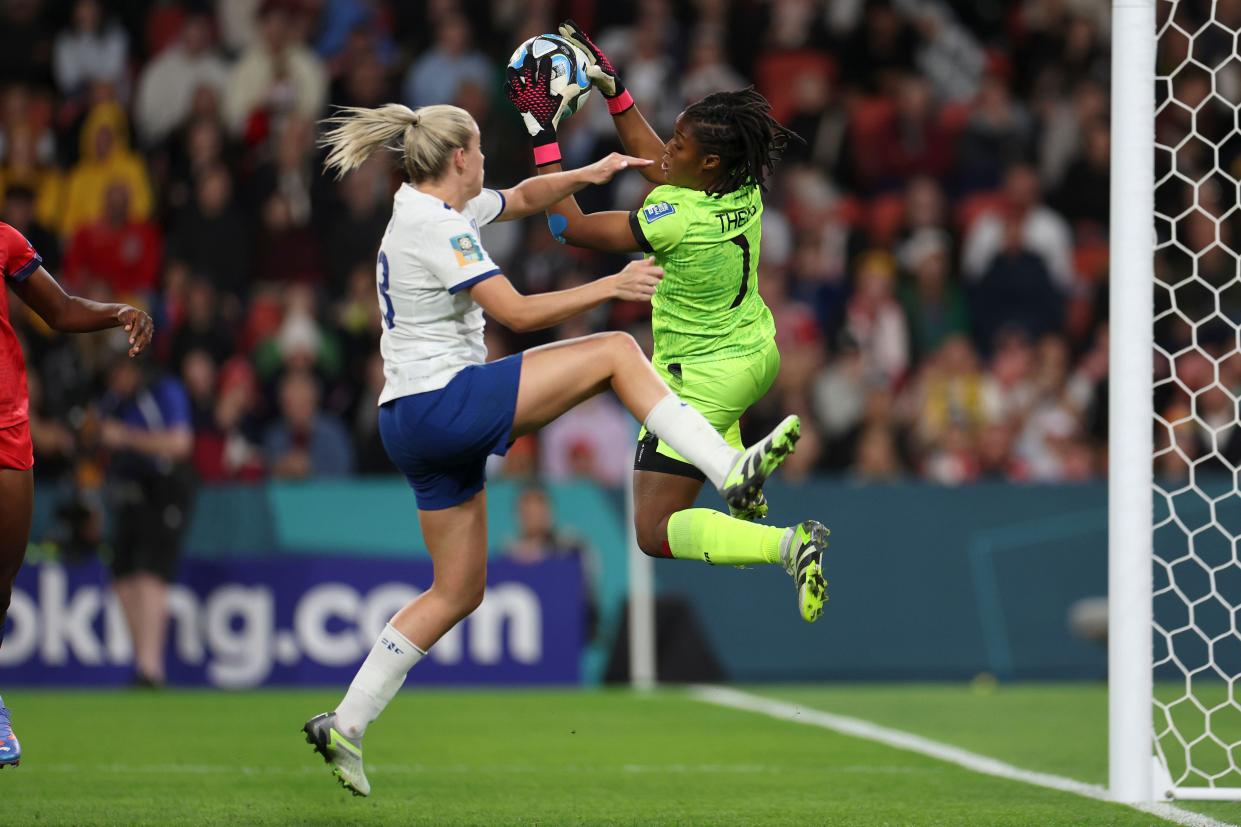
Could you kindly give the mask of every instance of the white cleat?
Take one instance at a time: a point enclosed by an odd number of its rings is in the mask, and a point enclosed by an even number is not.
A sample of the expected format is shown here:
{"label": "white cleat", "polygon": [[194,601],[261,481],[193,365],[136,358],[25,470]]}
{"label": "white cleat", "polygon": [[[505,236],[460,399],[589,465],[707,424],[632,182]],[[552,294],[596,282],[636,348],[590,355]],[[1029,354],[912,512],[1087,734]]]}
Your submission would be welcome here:
{"label": "white cleat", "polygon": [[307,740],[332,768],[332,773],[342,785],[356,796],[368,796],[370,791],[370,785],[363,768],[363,757],[361,741],[349,738],[335,728],[335,712],[317,714],[302,727]]}

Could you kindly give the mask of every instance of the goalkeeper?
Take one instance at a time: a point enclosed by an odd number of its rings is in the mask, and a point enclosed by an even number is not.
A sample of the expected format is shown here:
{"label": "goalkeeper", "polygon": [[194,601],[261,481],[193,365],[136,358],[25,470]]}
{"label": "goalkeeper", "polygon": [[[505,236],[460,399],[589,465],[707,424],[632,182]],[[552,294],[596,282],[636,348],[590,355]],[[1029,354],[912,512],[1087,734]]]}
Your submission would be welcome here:
{"label": "goalkeeper", "polygon": [[[653,254],[666,275],[652,298],[653,365],[676,395],[701,412],[733,448],[742,448],[738,419],[770,389],[780,367],[773,317],[757,291],[763,185],[790,139],[798,137],[771,117],[769,103],[753,89],[708,95],[679,114],[671,140],[663,142],[643,117],[609,60],[575,23],[567,20],[559,30],[592,59],[587,74],[604,95],[626,152],[656,163],[639,171],[657,185],[637,211],[584,214],[572,196],[547,208],[549,227],[559,241],[594,250]],[[786,529],[755,524],[768,510],[763,498],[750,510],[728,514],[693,507],[705,479],[701,472],[653,434],[643,428],[635,456],[634,495],[635,528],[639,545],[647,555],[698,560],[720,565],[779,564],[794,578],[800,613],[810,623],[820,616],[827,592],[821,563],[829,531],[813,519]],[[560,154],[555,141],[556,119],[524,117],[533,137],[536,164],[543,175],[560,171]],[[538,81],[531,65],[509,76],[509,100],[523,113],[523,92]]]}

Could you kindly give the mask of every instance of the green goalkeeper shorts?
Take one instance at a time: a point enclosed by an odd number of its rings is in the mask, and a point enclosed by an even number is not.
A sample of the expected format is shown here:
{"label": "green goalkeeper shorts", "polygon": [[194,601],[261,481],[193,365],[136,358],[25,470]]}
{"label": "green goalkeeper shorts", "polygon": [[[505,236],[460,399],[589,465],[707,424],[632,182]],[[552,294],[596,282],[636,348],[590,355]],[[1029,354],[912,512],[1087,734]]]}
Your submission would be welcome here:
{"label": "green goalkeeper shorts", "polygon": [[[739,450],[743,449],[739,421],[744,412],[767,393],[779,372],[781,356],[773,339],[758,351],[740,357],[680,364],[654,364],[655,369],[678,397],[702,414],[730,445]],[[635,470],[661,472],[705,480],[705,475],[644,427],[640,432],[634,466]]]}

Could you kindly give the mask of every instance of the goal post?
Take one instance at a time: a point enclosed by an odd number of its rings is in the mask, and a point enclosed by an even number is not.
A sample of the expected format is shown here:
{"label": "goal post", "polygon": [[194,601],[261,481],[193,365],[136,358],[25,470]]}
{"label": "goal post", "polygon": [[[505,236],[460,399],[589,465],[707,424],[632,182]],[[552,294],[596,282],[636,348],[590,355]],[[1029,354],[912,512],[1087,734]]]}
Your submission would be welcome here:
{"label": "goal post", "polygon": [[656,625],[654,571],[653,560],[641,551],[636,540],[632,470],[625,486],[625,519],[628,586],[628,643],[630,684],[633,689],[650,690],[657,684]]}
{"label": "goal post", "polygon": [[1172,0],[1117,0],[1113,3],[1109,425],[1109,782],[1114,798],[1132,802],[1157,799],[1241,800],[1241,8],[1234,4]]}
{"label": "goal post", "polygon": [[1153,394],[1151,382],[1153,363],[1154,146],[1155,0],[1114,0],[1112,25],[1111,164],[1110,198],[1109,363],[1109,782],[1113,797],[1130,803],[1153,799],[1153,741],[1152,574]]}

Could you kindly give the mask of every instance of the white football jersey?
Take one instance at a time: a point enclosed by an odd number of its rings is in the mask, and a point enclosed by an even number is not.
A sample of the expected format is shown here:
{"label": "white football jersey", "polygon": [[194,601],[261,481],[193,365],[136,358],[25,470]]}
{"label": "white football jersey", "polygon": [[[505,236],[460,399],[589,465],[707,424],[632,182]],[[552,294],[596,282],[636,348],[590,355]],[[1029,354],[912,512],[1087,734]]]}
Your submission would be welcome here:
{"label": "white football jersey", "polygon": [[444,387],[461,368],[485,362],[486,352],[483,336],[483,309],[473,301],[466,288],[501,272],[480,244],[479,227],[493,221],[504,209],[504,197],[496,190],[484,189],[460,213],[438,198],[421,192],[406,182],[394,196],[393,214],[382,240],[377,265],[377,283],[382,332],[381,346],[386,382],[378,403]]}

